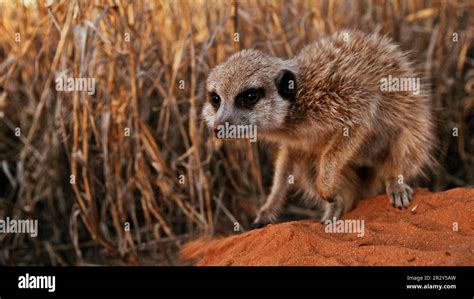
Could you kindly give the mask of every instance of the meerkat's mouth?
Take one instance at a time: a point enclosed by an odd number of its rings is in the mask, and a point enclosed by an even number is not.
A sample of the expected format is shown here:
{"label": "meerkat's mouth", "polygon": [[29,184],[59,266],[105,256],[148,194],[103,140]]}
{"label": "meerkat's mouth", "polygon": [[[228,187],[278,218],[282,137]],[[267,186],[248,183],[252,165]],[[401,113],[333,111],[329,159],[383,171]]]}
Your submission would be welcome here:
{"label": "meerkat's mouth", "polygon": [[227,141],[225,142],[230,141],[234,141],[234,142],[242,139],[240,138],[220,138],[216,137],[216,139],[222,141]]}
{"label": "meerkat's mouth", "polygon": [[253,139],[249,138],[219,138],[215,137],[216,140],[227,142],[235,142],[243,140],[248,140],[250,142],[255,142],[256,140],[254,141]]}

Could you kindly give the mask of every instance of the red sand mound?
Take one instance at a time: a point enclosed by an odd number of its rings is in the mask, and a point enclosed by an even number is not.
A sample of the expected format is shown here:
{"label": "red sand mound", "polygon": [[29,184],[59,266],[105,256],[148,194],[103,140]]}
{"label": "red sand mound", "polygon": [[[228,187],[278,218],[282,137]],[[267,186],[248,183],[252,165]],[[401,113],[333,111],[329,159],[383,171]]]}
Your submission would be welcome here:
{"label": "red sand mound", "polygon": [[474,189],[463,189],[459,188],[440,193],[431,193],[427,190],[417,189],[412,203],[408,209],[400,210],[393,208],[384,194],[360,201],[355,210],[345,215],[342,220],[355,219],[364,220],[364,237],[358,237],[356,233],[327,233],[324,226],[314,221],[307,220],[271,225],[264,228],[225,238],[211,240],[201,239],[186,244],[181,253],[184,260],[199,259],[198,265],[474,265]]}

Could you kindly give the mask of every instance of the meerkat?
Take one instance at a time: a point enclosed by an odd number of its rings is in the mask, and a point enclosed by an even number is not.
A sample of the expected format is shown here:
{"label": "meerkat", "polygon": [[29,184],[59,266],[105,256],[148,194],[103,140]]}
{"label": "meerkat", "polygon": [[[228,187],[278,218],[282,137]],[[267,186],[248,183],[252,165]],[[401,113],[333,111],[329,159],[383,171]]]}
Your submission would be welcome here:
{"label": "meerkat", "polygon": [[[252,228],[258,228],[276,221],[286,202],[289,189],[296,187],[321,210],[321,222],[326,223],[338,219],[353,208],[357,200],[367,196],[381,193],[384,188],[391,204],[399,209],[408,207],[413,195],[413,190],[408,183],[425,174],[427,168],[435,164],[432,152],[435,142],[435,137],[430,100],[425,86],[404,90],[399,83],[382,88],[385,80],[412,80],[419,78],[407,56],[390,38],[373,33],[367,34],[355,31],[342,31],[320,39],[304,48],[295,56],[289,59],[274,57],[257,50],[249,49],[238,52],[210,72],[206,83],[207,97],[202,113],[204,120],[212,130],[223,123],[257,126],[258,137],[277,144],[278,148],[272,187],[264,205],[259,210]],[[289,175],[293,178],[294,184],[290,184]]]}

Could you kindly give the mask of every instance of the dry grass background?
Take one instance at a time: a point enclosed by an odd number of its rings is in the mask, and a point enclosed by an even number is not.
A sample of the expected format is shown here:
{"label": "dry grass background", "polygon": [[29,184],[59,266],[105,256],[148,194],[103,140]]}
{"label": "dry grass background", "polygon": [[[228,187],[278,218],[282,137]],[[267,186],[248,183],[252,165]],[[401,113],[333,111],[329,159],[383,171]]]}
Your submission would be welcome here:
{"label": "dry grass background", "polygon": [[[391,36],[411,53],[431,83],[440,139],[437,157],[443,167],[426,184],[433,190],[472,185],[474,180],[474,46],[474,4],[470,1],[306,1],[193,1],[189,0],[125,1],[26,1],[2,0],[0,8],[0,218],[39,219],[39,236],[34,238],[21,234],[0,235],[0,264],[14,265],[35,264],[69,265],[76,264],[177,264],[177,249],[184,240],[201,233],[233,232],[235,222],[239,222],[241,232],[253,218],[257,204],[268,190],[271,179],[271,148],[244,142],[218,145],[211,139],[199,116],[199,87],[211,68],[241,48],[258,48],[282,57],[290,57],[305,45],[319,37],[343,28],[377,31]],[[91,77],[96,79],[96,94],[91,96],[81,92],[57,92],[53,79],[62,72],[72,77]],[[452,127],[459,128],[459,137],[452,137]],[[21,128],[21,137],[15,136],[15,128]],[[458,33],[458,42],[453,41],[453,33]],[[19,32],[21,41],[14,40]],[[69,182],[74,174],[75,184]]]}

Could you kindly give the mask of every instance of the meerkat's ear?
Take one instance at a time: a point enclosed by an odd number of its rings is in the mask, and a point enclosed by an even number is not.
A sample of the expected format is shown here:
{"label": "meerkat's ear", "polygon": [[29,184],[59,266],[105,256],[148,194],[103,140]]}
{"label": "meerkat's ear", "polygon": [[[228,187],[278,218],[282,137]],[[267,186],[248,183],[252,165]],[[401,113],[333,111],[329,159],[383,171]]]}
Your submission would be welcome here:
{"label": "meerkat's ear", "polygon": [[290,101],[294,101],[296,96],[297,86],[296,77],[294,73],[290,71],[285,69],[285,70],[280,71],[276,78],[275,77],[275,82],[279,95],[283,98]]}

